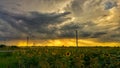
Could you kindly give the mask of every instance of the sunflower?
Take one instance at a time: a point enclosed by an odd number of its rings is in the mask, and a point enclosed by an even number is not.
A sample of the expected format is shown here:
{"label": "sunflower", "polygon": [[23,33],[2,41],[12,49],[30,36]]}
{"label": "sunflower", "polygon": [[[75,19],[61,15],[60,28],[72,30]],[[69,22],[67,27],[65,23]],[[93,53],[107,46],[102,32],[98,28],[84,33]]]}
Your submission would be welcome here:
{"label": "sunflower", "polygon": [[84,54],[80,54],[80,56],[79,56],[81,59],[84,58]]}
{"label": "sunflower", "polygon": [[110,57],[110,54],[103,54],[107,57]]}
{"label": "sunflower", "polygon": [[69,57],[71,54],[71,52],[66,52],[65,56]]}
{"label": "sunflower", "polygon": [[56,52],[52,52],[52,55],[56,55]]}

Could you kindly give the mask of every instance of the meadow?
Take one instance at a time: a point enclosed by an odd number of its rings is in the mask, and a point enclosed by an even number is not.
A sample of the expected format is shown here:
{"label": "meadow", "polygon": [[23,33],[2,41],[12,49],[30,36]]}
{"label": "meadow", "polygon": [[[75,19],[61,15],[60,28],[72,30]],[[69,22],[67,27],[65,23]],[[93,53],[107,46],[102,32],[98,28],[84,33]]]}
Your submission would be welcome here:
{"label": "meadow", "polygon": [[0,50],[0,68],[120,68],[120,47],[77,47],[79,48],[73,47],[46,47],[48,46],[42,47],[43,46],[39,47],[1,47]]}

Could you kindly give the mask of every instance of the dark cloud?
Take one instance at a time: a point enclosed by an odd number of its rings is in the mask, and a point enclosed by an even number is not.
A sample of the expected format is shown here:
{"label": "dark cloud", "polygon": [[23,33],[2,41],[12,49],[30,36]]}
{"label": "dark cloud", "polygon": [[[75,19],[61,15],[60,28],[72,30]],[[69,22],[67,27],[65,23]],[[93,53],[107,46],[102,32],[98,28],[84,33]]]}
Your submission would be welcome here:
{"label": "dark cloud", "polygon": [[105,10],[107,10],[117,6],[117,4],[118,3],[114,2],[107,1],[105,4]]}
{"label": "dark cloud", "polygon": [[[58,24],[60,23],[67,20],[68,19],[70,19],[65,16],[70,14],[70,12],[60,13],[44,13],[34,12],[30,12],[26,14],[21,14],[23,13],[19,14],[13,13],[6,11],[1,10],[0,13],[0,18],[5,21],[6,21],[7,25],[8,24],[15,29],[21,33],[23,33],[27,35],[31,32],[32,34],[36,35],[36,33],[42,37],[47,38],[51,36],[52,37],[51,35],[55,32],[55,27],[50,28],[47,26],[52,25]],[[4,31],[8,32],[9,33],[13,30],[9,31],[6,31],[5,27],[1,28],[3,29],[0,29],[3,33],[5,33]],[[9,35],[7,36],[12,36],[10,35]],[[20,34],[19,35],[20,37]]]}
{"label": "dark cloud", "polygon": [[119,36],[120,38],[120,31],[119,33],[120,29],[118,28],[117,28],[111,31],[108,30],[110,29],[103,28],[98,26],[98,24],[95,24],[95,23],[91,21],[92,22],[85,22],[87,23],[81,22],[83,23],[75,22],[77,23],[73,22],[72,22],[63,26],[59,29],[60,33],[58,36],[60,37],[73,38],[75,37],[75,30],[78,30],[79,34],[79,38],[96,38],[100,41],[102,42],[111,41],[109,42],[114,41],[119,42],[120,41]]}
{"label": "dark cloud", "polygon": [[[11,2],[7,1],[0,1],[1,7],[1,8],[5,8],[0,10],[0,34],[1,38],[5,38],[3,37],[14,39],[24,38],[29,35],[33,35],[36,38],[44,39],[59,38],[74,38],[75,36],[75,30],[78,30],[79,32],[79,38],[96,38],[100,41],[120,41],[120,26],[118,25],[119,21],[119,7],[116,0],[115,1],[103,0],[72,0],[68,2],[68,0],[35,0],[34,2],[29,0],[21,0],[21,2],[19,1],[12,0]],[[13,11],[14,12],[10,11],[9,6],[10,6]],[[1,3],[8,4],[7,6],[1,4]],[[75,18],[75,20],[70,20],[73,18]],[[15,3],[13,6],[12,4],[15,2]],[[22,11],[22,10],[26,10],[27,11]],[[30,5],[26,4],[29,3]],[[40,6],[35,6],[38,5]],[[15,6],[17,7],[12,7]],[[110,9],[112,10],[107,10]]]}

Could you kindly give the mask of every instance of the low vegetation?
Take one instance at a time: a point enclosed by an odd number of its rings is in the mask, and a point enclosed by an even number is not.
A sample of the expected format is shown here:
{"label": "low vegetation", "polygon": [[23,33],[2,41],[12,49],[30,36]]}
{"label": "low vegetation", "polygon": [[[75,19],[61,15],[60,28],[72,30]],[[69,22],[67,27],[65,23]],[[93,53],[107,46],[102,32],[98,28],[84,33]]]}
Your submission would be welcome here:
{"label": "low vegetation", "polygon": [[15,46],[14,51],[8,52],[1,52],[0,55],[0,68],[104,68],[119,68],[120,64],[120,47],[77,47],[79,48],[71,47],[26,47],[16,48]]}

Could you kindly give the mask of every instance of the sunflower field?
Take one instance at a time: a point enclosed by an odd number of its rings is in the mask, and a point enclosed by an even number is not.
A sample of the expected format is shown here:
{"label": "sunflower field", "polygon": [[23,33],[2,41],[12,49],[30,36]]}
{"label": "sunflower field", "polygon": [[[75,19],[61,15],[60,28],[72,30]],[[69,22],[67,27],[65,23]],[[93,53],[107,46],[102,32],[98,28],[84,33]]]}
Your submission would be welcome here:
{"label": "sunflower field", "polygon": [[[79,48],[73,47],[26,47],[12,48],[8,47],[6,48],[0,48],[3,51],[1,52],[0,53],[0,68],[120,68],[120,47],[77,47]],[[3,52],[4,49],[7,52]],[[13,51],[8,51],[8,50],[12,50]]]}

